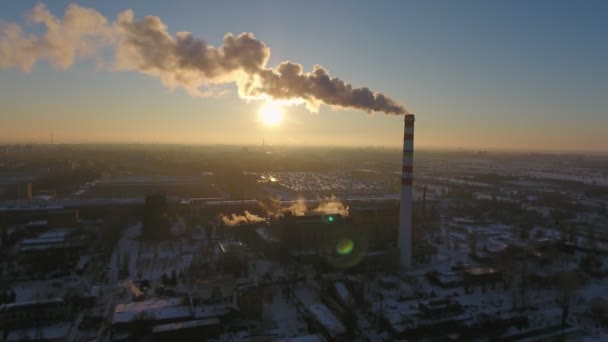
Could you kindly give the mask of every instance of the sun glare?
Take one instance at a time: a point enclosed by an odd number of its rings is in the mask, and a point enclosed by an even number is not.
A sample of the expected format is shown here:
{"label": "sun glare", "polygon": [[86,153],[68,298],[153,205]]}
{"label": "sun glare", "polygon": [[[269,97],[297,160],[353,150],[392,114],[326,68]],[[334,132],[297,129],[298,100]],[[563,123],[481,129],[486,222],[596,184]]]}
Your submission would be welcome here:
{"label": "sun glare", "polygon": [[282,120],[283,115],[283,111],[282,106],[276,103],[270,102],[266,102],[260,109],[258,115],[259,120],[264,124],[270,126],[275,126],[279,124]]}

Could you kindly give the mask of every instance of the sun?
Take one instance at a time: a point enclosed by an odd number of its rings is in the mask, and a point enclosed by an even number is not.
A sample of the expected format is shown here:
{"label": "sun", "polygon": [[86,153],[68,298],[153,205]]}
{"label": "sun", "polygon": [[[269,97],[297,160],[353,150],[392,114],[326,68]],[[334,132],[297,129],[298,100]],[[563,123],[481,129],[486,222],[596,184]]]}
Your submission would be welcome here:
{"label": "sun", "polygon": [[282,121],[283,115],[283,110],[282,106],[278,104],[273,102],[267,101],[260,109],[258,115],[258,119],[264,124],[270,126],[274,126],[278,125]]}

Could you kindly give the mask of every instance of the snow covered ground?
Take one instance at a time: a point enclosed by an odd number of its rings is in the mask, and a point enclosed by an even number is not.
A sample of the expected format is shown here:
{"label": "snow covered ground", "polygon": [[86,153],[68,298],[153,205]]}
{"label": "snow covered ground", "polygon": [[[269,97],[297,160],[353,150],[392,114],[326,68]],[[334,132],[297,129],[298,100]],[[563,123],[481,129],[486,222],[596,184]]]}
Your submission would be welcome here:
{"label": "snow covered ground", "polygon": [[69,322],[70,323],[60,323],[46,326],[42,326],[38,328],[11,330],[8,334],[6,341],[47,340],[57,341],[64,340],[67,336],[73,323]]}

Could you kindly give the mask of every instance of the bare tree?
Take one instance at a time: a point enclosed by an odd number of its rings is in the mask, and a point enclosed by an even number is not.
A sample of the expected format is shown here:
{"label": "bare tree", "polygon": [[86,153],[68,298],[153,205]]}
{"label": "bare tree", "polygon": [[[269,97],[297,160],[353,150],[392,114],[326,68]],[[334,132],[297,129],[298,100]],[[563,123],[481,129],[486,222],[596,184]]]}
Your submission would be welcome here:
{"label": "bare tree", "polygon": [[473,256],[476,256],[477,245],[478,241],[477,236],[475,233],[471,232],[469,235],[469,247]]}
{"label": "bare tree", "polygon": [[354,338],[357,334],[357,319],[355,309],[351,307],[346,307],[348,308],[345,308],[343,319],[345,327],[347,331],[347,336],[348,340],[353,340]]}
{"label": "bare tree", "polygon": [[590,224],[587,230],[587,235],[586,244],[589,249],[593,252],[597,252],[597,239],[596,228],[594,224]]}
{"label": "bare tree", "polygon": [[608,301],[600,297],[597,297],[592,300],[590,309],[592,316],[597,322],[603,326],[608,326]]}
{"label": "bare tree", "polygon": [[573,300],[580,285],[579,277],[576,273],[570,272],[562,272],[558,277],[558,285],[559,295],[558,300],[562,308],[561,323],[563,328],[565,327],[567,319],[569,312],[570,305]]}
{"label": "bare tree", "polygon": [[520,275],[519,292],[521,303],[521,307],[526,307],[528,304],[528,265],[526,261],[525,260],[521,263],[520,270]]}

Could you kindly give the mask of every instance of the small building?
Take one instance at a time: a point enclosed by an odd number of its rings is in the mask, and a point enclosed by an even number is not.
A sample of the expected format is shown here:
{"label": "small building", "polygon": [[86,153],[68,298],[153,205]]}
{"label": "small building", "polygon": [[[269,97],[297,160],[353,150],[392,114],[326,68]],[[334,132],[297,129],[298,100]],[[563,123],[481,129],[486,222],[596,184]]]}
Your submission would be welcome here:
{"label": "small building", "polygon": [[4,330],[9,329],[26,328],[51,324],[66,318],[67,312],[66,307],[63,300],[59,298],[54,298],[45,300],[21,302],[0,305],[0,326]]}
{"label": "small building", "polygon": [[35,220],[27,222],[26,227],[26,231],[29,233],[40,233],[48,229],[49,223],[48,225],[48,220]]}
{"label": "small building", "polygon": [[438,285],[444,288],[454,288],[463,285],[463,275],[459,272],[443,273],[436,270],[432,270],[427,273],[426,276],[429,280]]}
{"label": "small building", "polygon": [[358,303],[362,303],[364,299],[364,285],[360,280],[352,276],[347,276],[341,273],[335,273],[331,274],[326,274],[321,276],[321,294],[322,298],[331,298],[331,302],[335,302],[336,305],[340,306],[339,310],[343,311],[347,309],[354,309]]}
{"label": "small building", "polygon": [[135,326],[152,325],[180,322],[191,320],[195,317],[191,305],[182,299],[173,298],[171,299],[155,299],[125,304],[117,304],[114,310],[114,314],[111,323],[113,329],[127,329]]}
{"label": "small building", "polygon": [[162,342],[163,341],[184,341],[205,340],[219,336],[221,332],[221,321],[217,318],[210,318],[208,319],[194,320],[182,322],[157,325],[152,328],[152,341]]}
{"label": "small building", "polygon": [[475,268],[470,268],[464,271],[464,284],[465,292],[468,293],[469,289],[474,286],[481,286],[484,292],[488,285],[494,289],[497,282],[504,282],[502,272],[490,267],[473,267]]}
{"label": "small building", "polygon": [[438,249],[433,245],[426,243],[415,244],[412,253],[412,258],[416,264],[425,264],[432,263],[437,261]]}
{"label": "small building", "polygon": [[418,308],[421,314],[427,319],[432,319],[445,316],[458,314],[462,312],[462,307],[459,302],[452,297],[448,296],[447,297],[420,302]]}
{"label": "small building", "polygon": [[60,269],[67,270],[76,267],[78,259],[90,240],[90,236],[68,229],[56,229],[42,233],[35,237],[22,240],[18,249],[18,257],[21,263],[32,273],[53,271]]}
{"label": "small building", "polygon": [[112,329],[113,339],[119,339],[130,340],[138,338],[157,337],[156,340],[167,340],[163,337],[183,334],[189,336],[194,333],[203,331],[214,337],[218,332],[219,325],[225,323],[224,319],[235,311],[231,304],[208,305],[194,305],[190,298],[172,298],[170,299],[153,299],[125,304],[118,304],[115,308],[112,320]]}

